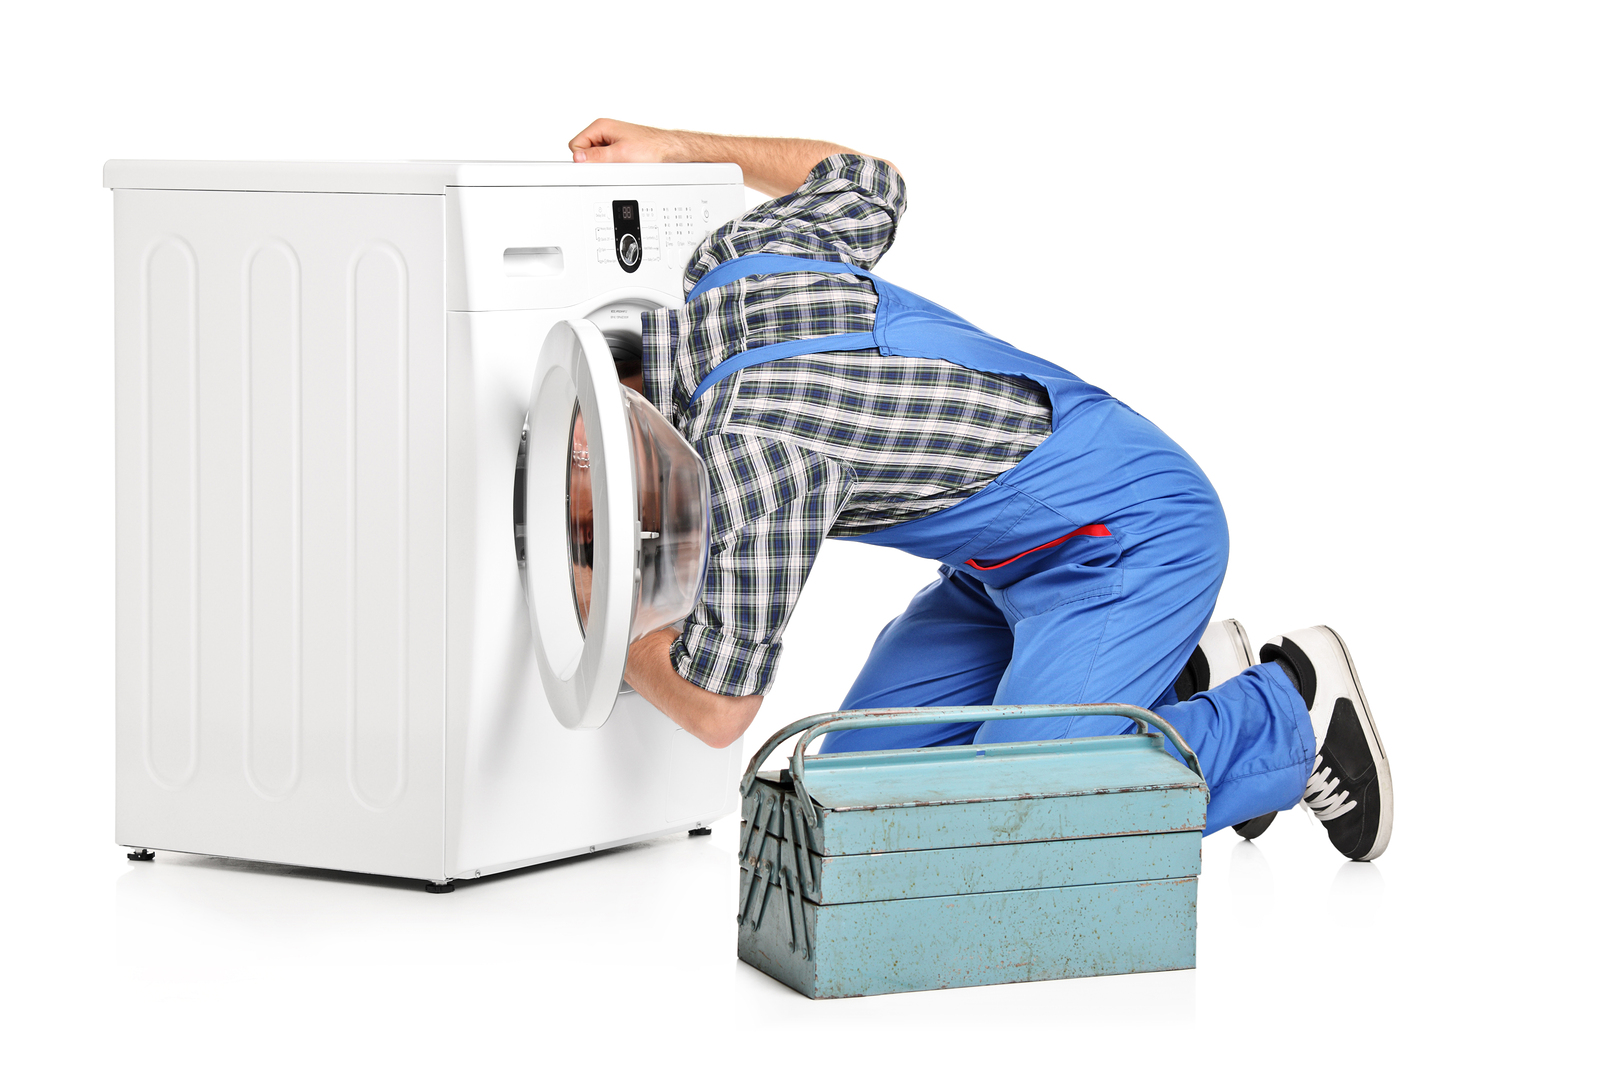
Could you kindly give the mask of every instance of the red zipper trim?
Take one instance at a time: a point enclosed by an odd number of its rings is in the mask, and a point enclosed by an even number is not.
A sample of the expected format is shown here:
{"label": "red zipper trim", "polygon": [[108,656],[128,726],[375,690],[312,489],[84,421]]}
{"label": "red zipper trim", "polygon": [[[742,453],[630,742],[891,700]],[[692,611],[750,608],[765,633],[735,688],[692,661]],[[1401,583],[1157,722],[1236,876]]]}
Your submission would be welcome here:
{"label": "red zipper trim", "polygon": [[1013,563],[1029,554],[1056,546],[1075,536],[1110,537],[1110,531],[1103,524],[1091,524],[1079,528],[1059,538],[1027,550],[999,563],[982,564],[973,559],[966,560],[966,564],[982,571],[995,570]]}

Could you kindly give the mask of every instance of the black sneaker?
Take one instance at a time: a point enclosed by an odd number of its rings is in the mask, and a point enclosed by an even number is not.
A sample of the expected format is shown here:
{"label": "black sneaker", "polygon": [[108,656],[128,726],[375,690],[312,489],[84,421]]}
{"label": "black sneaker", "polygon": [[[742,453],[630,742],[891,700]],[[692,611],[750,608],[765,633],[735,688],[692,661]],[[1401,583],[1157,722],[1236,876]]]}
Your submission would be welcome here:
{"label": "black sneaker", "polygon": [[1240,836],[1247,840],[1252,840],[1262,834],[1272,823],[1276,819],[1277,812],[1271,812],[1236,825],[1232,827]]}
{"label": "black sneaker", "polygon": [[[1178,700],[1184,701],[1233,677],[1257,662],[1242,624],[1234,619],[1212,621],[1203,634],[1198,646],[1173,684]],[[1276,812],[1269,813],[1233,826],[1234,830],[1247,839],[1252,839],[1264,832],[1276,817]]]}
{"label": "black sneaker", "polygon": [[1330,627],[1318,626],[1274,638],[1261,648],[1262,662],[1278,662],[1295,675],[1308,705],[1319,751],[1301,803],[1322,822],[1334,846],[1351,860],[1371,860],[1382,854],[1390,841],[1393,809],[1392,785],[1388,760],[1350,656],[1342,639]]}

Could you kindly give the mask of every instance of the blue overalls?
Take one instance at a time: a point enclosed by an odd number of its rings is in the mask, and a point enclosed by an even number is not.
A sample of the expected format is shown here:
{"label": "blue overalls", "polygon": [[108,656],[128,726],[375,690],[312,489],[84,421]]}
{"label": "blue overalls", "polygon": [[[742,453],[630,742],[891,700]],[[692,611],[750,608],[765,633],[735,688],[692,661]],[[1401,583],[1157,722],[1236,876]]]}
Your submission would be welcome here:
{"label": "blue overalls", "polygon": [[[1052,407],[1052,435],[1020,462],[973,496],[938,512],[854,539],[941,561],[940,576],[881,632],[843,708],[1118,702],[1149,708],[1169,721],[1197,752],[1211,792],[1207,832],[1292,806],[1301,798],[1314,756],[1313,732],[1303,700],[1277,666],[1256,667],[1182,703],[1171,688],[1208,623],[1225,570],[1229,536],[1216,492],[1192,459],[1160,430],[1120,402],[1063,369],[994,338],[945,309],[849,264],[762,253],[723,262],[697,284],[687,298],[751,275],[799,271],[853,274],[871,280],[879,300],[873,331],[791,341],[747,350],[719,364],[697,387],[691,403],[721,379],[747,367],[803,354],[875,348],[884,355],[946,360],[972,370],[1030,378],[1046,390]],[[867,729],[827,735],[822,751],[878,750],[1103,734],[1105,719],[1059,718]]]}

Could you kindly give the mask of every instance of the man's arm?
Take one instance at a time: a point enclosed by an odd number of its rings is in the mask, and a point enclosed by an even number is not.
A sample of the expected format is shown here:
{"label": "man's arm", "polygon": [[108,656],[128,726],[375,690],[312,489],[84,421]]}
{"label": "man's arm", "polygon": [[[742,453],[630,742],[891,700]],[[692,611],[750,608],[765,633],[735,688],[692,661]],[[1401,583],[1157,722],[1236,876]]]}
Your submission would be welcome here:
{"label": "man's arm", "polygon": [[741,737],[751,724],[763,701],[762,695],[728,696],[711,693],[682,678],[673,667],[669,651],[680,632],[673,629],[662,629],[641,637],[630,647],[624,680],[648,701],[689,733],[713,748],[725,748]]}
{"label": "man's arm", "polygon": [[746,184],[773,198],[795,192],[818,163],[832,155],[853,151],[832,142],[802,139],[737,137],[641,126],[610,119],[598,119],[568,142],[575,162],[731,162],[740,165]]}

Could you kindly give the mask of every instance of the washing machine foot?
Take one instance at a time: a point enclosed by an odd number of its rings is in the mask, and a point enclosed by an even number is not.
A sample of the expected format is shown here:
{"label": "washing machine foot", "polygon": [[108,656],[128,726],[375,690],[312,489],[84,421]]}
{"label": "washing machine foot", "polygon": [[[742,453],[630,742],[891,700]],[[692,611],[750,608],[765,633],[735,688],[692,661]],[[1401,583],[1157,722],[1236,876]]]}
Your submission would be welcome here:
{"label": "washing machine foot", "polygon": [[699,827],[688,830],[688,836],[709,836],[712,831],[710,827]]}
{"label": "washing machine foot", "polygon": [[154,857],[153,851],[146,849],[137,849],[127,854],[127,859],[131,861],[153,861]]}
{"label": "washing machine foot", "polygon": [[448,879],[440,881],[429,881],[424,884],[424,888],[426,892],[434,894],[452,893],[455,889],[454,881]]}

